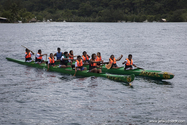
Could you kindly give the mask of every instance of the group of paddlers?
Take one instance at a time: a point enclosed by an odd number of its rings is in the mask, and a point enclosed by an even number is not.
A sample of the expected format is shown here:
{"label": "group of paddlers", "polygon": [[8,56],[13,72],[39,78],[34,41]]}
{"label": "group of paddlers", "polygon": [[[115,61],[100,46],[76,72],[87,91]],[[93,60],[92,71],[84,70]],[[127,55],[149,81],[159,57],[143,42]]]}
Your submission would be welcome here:
{"label": "group of paddlers", "polygon": [[[39,49],[37,54],[35,56],[35,62],[40,64],[43,63],[47,63],[48,65],[48,70],[50,66],[54,66],[55,64],[55,55],[56,57],[56,62],[60,62],[59,67],[62,68],[72,67],[72,63],[74,60],[75,62],[75,72],[76,74],[77,70],[84,71],[82,70],[87,70],[87,68],[82,66],[85,65],[89,65],[89,71],[91,72],[98,73],[102,73],[102,68],[101,64],[108,64],[110,68],[121,68],[117,66],[116,61],[120,61],[122,59],[123,55],[122,54],[119,58],[115,59],[114,55],[111,55],[109,59],[109,62],[105,62],[102,60],[101,53],[99,52],[97,52],[97,56],[95,53],[91,55],[91,60],[90,57],[85,50],[82,56],[78,55],[75,56],[73,53],[73,50],[70,50],[68,54],[68,52],[61,52],[61,48],[57,48],[57,53],[54,54],[52,53],[51,52],[47,62],[44,61],[43,56],[48,55],[46,54],[42,54],[42,51]],[[125,70],[132,69],[133,67],[131,66],[137,67],[133,62],[131,53],[128,56],[122,64],[125,64]],[[34,53],[28,49],[26,47],[25,57],[25,61],[27,62],[31,62],[32,60],[31,56],[35,54]],[[74,59],[74,57],[77,57],[77,59]],[[71,65],[68,65],[69,62]]]}

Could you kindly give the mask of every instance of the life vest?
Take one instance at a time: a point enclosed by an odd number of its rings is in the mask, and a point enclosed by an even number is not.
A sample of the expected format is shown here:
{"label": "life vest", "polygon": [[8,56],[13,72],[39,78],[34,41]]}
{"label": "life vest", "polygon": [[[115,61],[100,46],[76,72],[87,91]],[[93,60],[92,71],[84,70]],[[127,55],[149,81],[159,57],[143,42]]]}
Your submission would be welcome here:
{"label": "life vest", "polygon": [[[42,56],[38,56],[40,57],[37,57],[37,59],[41,59],[42,61]],[[42,54],[37,53],[40,55]]]}
{"label": "life vest", "polygon": [[54,64],[55,62],[53,57],[52,60],[49,56],[48,60],[49,59],[50,64]]}
{"label": "life vest", "polygon": [[[97,63],[90,63],[90,66],[93,67],[97,66]],[[95,61],[97,60],[92,60],[91,58],[91,61]]]}
{"label": "life vest", "polygon": [[102,60],[101,55],[99,58],[97,55],[96,60],[97,61],[101,61]]}
{"label": "life vest", "polygon": [[116,64],[116,59],[114,57],[113,61],[111,58],[109,59],[111,64],[114,63],[112,64]]}
{"label": "life vest", "polygon": [[[69,54],[70,56],[69,56],[69,59],[74,59],[73,55],[71,55],[70,53]],[[72,57],[71,57],[72,56]]]}
{"label": "life vest", "polygon": [[131,62],[128,58],[126,58],[127,62],[126,63],[127,66],[129,66],[133,65],[133,60],[131,58]]}
{"label": "life vest", "polygon": [[31,54],[30,51],[28,55],[25,51],[26,56],[24,57],[27,58],[31,58]]}
{"label": "life vest", "polygon": [[83,54],[82,58],[83,56],[83,61],[88,61],[89,59],[89,58],[86,54],[86,58]]}
{"label": "life vest", "polygon": [[82,59],[80,62],[77,60],[76,59],[77,65],[77,67],[82,67],[83,65]]}

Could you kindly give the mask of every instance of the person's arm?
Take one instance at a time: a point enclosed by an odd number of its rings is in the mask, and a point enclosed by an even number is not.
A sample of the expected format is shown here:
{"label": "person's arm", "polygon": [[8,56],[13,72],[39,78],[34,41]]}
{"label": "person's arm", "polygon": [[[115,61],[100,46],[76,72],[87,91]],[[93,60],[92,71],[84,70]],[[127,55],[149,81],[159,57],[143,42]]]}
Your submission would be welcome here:
{"label": "person's arm", "polygon": [[138,67],[134,64],[133,62],[133,66],[136,67]]}
{"label": "person's arm", "polygon": [[116,61],[120,61],[123,56],[122,54],[120,57],[116,59]]}
{"label": "person's arm", "polygon": [[47,54],[43,54],[39,56],[45,56],[46,55],[47,57]]}
{"label": "person's arm", "polygon": [[56,56],[58,54],[56,53],[53,55]]}
{"label": "person's arm", "polygon": [[77,62],[75,62],[75,72],[74,77],[76,75],[77,69]]}
{"label": "person's arm", "polygon": [[125,64],[127,61],[126,60],[121,64]]}
{"label": "person's arm", "polygon": [[31,52],[34,56],[34,52],[32,51]]}

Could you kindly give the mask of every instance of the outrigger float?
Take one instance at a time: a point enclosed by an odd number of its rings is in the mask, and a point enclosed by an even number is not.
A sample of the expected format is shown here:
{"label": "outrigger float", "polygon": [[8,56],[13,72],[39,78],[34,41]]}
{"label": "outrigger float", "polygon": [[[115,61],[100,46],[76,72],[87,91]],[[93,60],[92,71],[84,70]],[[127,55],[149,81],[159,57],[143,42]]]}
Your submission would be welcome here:
{"label": "outrigger float", "polygon": [[141,68],[139,68],[131,70],[124,70],[124,67],[120,67],[119,69],[108,69],[104,66],[102,66],[102,72],[104,73],[108,73],[122,75],[127,75],[134,74],[136,76],[140,76],[147,77],[152,79],[161,80],[171,79],[174,78],[174,74],[168,72],[153,70],[145,70]]}
{"label": "outrigger float", "polygon": [[[107,78],[112,80],[121,82],[130,83],[134,80],[135,76],[134,74],[131,74],[127,76],[121,75],[116,75],[104,73],[92,73],[87,71],[89,70],[84,70],[86,71],[77,71],[76,76],[81,76],[88,77],[92,76],[101,77]],[[29,66],[38,68],[45,69],[43,68],[47,69],[47,65],[45,63],[39,64],[38,64],[34,62],[26,62],[22,60],[18,60],[10,58],[5,58],[9,61],[15,62],[20,64]],[[75,72],[76,71],[71,68],[60,68],[56,65],[57,66],[50,66],[49,71],[51,71],[67,74],[74,75]]]}

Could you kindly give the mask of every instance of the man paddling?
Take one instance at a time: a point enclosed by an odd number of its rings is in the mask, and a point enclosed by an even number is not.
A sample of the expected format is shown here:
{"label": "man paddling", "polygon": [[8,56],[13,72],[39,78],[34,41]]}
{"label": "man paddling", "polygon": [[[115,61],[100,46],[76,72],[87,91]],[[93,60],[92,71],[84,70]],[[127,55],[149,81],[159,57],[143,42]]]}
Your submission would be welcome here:
{"label": "man paddling", "polygon": [[115,68],[116,69],[121,68],[117,66],[116,61],[120,61],[123,56],[122,54],[119,58],[115,59],[114,55],[111,55],[109,59],[109,64],[112,64],[111,68]]}
{"label": "man paddling", "polygon": [[62,53],[60,48],[57,48],[57,53],[56,53],[53,55],[57,57],[57,60],[55,61],[60,61],[60,60],[63,55],[63,51]]}
{"label": "man paddling", "polygon": [[69,56],[68,52],[64,52],[64,54],[61,58],[60,60],[60,64],[59,67],[62,68],[70,67],[72,66],[68,65],[69,60],[73,60],[75,59],[70,59]]}
{"label": "man paddling", "polygon": [[81,71],[86,70],[88,69],[85,67],[83,67],[83,62],[81,56],[79,55],[78,57],[77,55],[77,59],[75,63],[75,72],[74,77],[76,74],[77,70]]}
{"label": "man paddling", "polygon": [[32,60],[31,56],[35,54],[34,53],[28,49],[24,50],[26,51],[25,54],[25,62],[31,62]]}
{"label": "man paddling", "polygon": [[130,53],[128,56],[128,58],[126,58],[126,60],[121,64],[125,64],[125,66],[124,70],[130,70],[134,68],[131,66],[138,67],[133,63],[132,56]]}
{"label": "man paddling", "polygon": [[36,53],[35,62],[38,63],[43,63],[44,61],[43,56],[46,55],[47,57],[47,54],[42,54],[41,48],[40,50],[39,48],[37,55]]}
{"label": "man paddling", "polygon": [[[96,61],[96,54],[92,54],[92,57],[90,61],[89,67],[89,71],[95,73],[102,73],[102,72],[101,68],[96,64],[101,62],[100,61]],[[101,69],[96,69],[99,68]]]}

